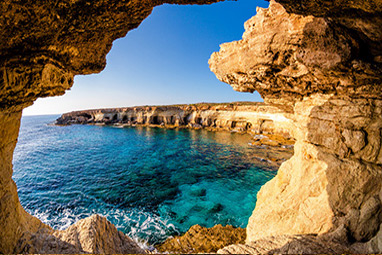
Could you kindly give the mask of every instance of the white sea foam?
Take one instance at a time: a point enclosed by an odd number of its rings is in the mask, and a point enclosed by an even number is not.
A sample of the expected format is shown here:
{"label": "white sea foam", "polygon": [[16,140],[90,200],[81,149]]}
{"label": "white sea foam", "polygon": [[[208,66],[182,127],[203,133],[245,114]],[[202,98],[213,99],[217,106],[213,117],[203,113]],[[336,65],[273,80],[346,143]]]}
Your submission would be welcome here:
{"label": "white sea foam", "polygon": [[[124,232],[128,236],[138,243],[141,248],[150,250],[153,249],[149,242],[154,240],[158,241],[162,241],[168,238],[172,232],[179,233],[176,229],[174,225],[167,220],[153,214],[135,209],[130,210],[112,209],[108,211],[94,211],[96,210],[80,213],[76,212],[71,209],[65,209],[58,215],[54,216],[50,210],[27,210],[30,214],[40,219],[44,223],[56,229],[61,230],[67,229],[71,225],[75,223],[79,220],[90,216],[93,214],[98,214],[105,217],[115,225],[117,229]],[[79,211],[84,211],[83,209]]]}

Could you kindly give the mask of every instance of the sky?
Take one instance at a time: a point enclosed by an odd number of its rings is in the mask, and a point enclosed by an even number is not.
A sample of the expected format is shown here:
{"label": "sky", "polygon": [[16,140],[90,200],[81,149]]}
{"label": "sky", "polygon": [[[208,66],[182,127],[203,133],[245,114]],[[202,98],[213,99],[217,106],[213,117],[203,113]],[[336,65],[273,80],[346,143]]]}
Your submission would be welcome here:
{"label": "sky", "polygon": [[165,4],[154,8],[153,13],[136,29],[129,32],[126,37],[114,41],[112,49],[107,56],[107,66],[100,74],[80,75],[75,77],[73,87],[63,96],[38,99],[35,104],[23,110],[23,115],[59,114],[76,110],[147,105],[186,104],[204,102],[263,101],[258,93],[244,93],[234,91],[229,85],[219,81],[209,69],[208,60],[213,52],[218,51],[220,44],[241,39],[244,31],[244,22],[256,14],[256,6],[268,8],[268,2],[261,0],[239,0],[222,2],[210,5],[199,6],[193,5],[185,6]]}

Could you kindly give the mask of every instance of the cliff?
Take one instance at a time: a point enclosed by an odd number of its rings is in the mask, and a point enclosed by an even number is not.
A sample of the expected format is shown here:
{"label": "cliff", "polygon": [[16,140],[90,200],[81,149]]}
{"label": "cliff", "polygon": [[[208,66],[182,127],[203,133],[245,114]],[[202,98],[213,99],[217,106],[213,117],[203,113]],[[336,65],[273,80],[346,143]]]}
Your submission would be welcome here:
{"label": "cliff", "polygon": [[89,110],[72,112],[64,114],[56,120],[56,125],[81,124],[98,124],[121,125],[143,125],[173,127],[209,128],[215,130],[227,130],[243,132],[274,134],[290,137],[291,120],[288,117],[289,113],[282,110],[274,106],[258,103],[241,102],[239,103],[213,104],[204,103],[189,105],[157,106],[147,106],[123,108]]}
{"label": "cliff", "polygon": [[271,1],[269,9],[257,9],[257,15],[246,22],[243,40],[221,45],[221,50],[210,57],[210,67],[217,77],[239,91],[259,91],[266,102],[290,105],[293,112],[290,116],[294,126],[292,135],[296,140],[293,157],[281,165],[276,177],[262,187],[258,195],[256,207],[248,223],[246,244],[228,247],[220,252],[248,253],[256,252],[267,253],[332,253],[355,252],[382,253],[381,225],[382,221],[382,126],[381,45],[382,5],[380,1],[303,1],[299,4],[284,0],[281,4]]}
{"label": "cliff", "polygon": [[[238,91],[259,91],[266,102],[287,105],[292,112],[290,116],[294,126],[292,136],[296,138],[295,155],[281,166],[278,175],[261,189],[256,208],[248,224],[246,245],[230,247],[224,252],[301,253],[329,253],[342,252],[344,247],[350,251],[368,253],[382,253],[382,191],[382,140],[382,88],[381,84],[382,56],[382,4],[380,0],[329,1],[319,0],[279,0],[280,4],[272,1],[268,9],[259,9],[257,15],[246,23],[246,31],[241,41],[222,45],[220,52],[211,56],[210,67],[219,79],[230,84]],[[39,97],[61,95],[72,86],[74,75],[100,72],[105,67],[105,57],[115,39],[123,36],[149,15],[155,5],[165,3],[211,3],[213,0],[142,0],[120,1],[114,0],[92,1],[88,0],[32,1],[3,0],[0,4],[0,88],[0,230],[0,253],[42,252],[41,243],[61,239],[52,233],[50,228],[25,212],[19,203],[16,186],[12,179],[12,156],[17,140],[22,109],[30,105]],[[96,238],[103,231],[96,229],[96,234],[86,236],[104,247],[110,245],[109,253],[124,253],[115,247],[123,247]],[[65,253],[66,238],[54,245],[50,252]],[[73,239],[85,235],[73,233]],[[79,253],[82,248],[76,242],[75,246]],[[87,251],[96,253],[100,251],[93,248]]]}
{"label": "cliff", "polygon": [[[70,251],[64,248],[67,242],[51,234],[51,229],[36,218],[29,215],[21,206],[18,198],[16,185],[12,179],[12,157],[17,140],[22,109],[33,104],[36,98],[61,95],[73,85],[73,75],[96,73],[104,69],[106,62],[106,55],[112,47],[112,43],[115,39],[125,36],[127,32],[137,27],[151,12],[155,6],[165,3],[176,4],[209,4],[219,0],[121,0],[108,0],[98,1],[84,0],[42,1],[26,0],[21,2],[17,0],[5,0],[0,2],[0,136],[0,253],[38,253],[43,252],[41,243],[51,241],[57,245],[52,245],[51,253],[82,253],[82,247],[77,241]],[[96,247],[105,247],[109,244],[108,253],[131,253],[125,250],[106,241],[92,246],[87,252],[96,253],[101,250]],[[101,239],[95,239],[102,231],[96,227],[98,235],[88,235],[88,242],[97,242]],[[131,243],[129,239],[121,239],[127,246]],[[81,227],[78,234],[83,236]],[[25,246],[19,245],[22,240]]]}

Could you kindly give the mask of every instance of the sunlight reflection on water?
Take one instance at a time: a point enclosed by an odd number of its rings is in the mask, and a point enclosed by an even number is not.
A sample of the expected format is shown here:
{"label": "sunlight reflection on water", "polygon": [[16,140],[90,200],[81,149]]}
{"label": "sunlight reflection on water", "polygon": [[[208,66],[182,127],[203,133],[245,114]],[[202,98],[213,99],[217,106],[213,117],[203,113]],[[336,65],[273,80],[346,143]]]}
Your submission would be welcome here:
{"label": "sunlight reflection on water", "polygon": [[54,228],[63,229],[80,219],[95,213],[105,216],[122,231],[139,241],[153,244],[161,242],[171,235],[185,232],[194,224],[210,227],[216,224],[228,224],[236,226],[245,227],[255,205],[257,192],[263,184],[275,175],[275,171],[256,166],[255,153],[257,149],[248,145],[251,136],[226,132],[210,132],[202,130],[170,130],[144,127],[122,128],[77,125],[60,127],[46,124],[53,122],[57,116],[35,116],[23,117],[19,139],[14,156],[14,179],[17,183],[20,200],[26,210]]}

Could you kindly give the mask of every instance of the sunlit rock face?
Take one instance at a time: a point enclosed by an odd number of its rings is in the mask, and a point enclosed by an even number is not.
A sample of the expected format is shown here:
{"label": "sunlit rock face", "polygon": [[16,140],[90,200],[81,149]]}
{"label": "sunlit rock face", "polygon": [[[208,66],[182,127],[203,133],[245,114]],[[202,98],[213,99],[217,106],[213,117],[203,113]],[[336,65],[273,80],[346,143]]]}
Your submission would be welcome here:
{"label": "sunlit rock face", "polygon": [[202,128],[207,128],[210,130],[224,130],[236,132],[247,132],[253,134],[274,134],[289,138],[293,127],[292,122],[288,117],[289,113],[277,107],[255,102],[251,103],[240,102],[242,103],[209,104],[204,103],[189,105],[155,106],[146,106],[122,108],[99,109],[78,111],[66,113],[56,120],[56,125],[85,124],[102,124],[123,126],[140,125],[154,125],[172,128],[177,127]]}
{"label": "sunlit rock face", "polygon": [[[242,40],[230,43],[222,44],[219,52],[212,55],[210,61],[210,68],[216,74],[217,78],[229,84],[237,91],[250,92],[257,90],[267,101],[288,102],[293,102],[313,93],[320,93],[324,94],[337,93],[344,94],[348,96],[381,99],[382,53],[380,42],[382,38],[382,33],[379,28],[382,23],[382,16],[380,15],[371,20],[363,20],[365,28],[358,32],[338,24],[335,19],[323,18],[293,14],[288,14],[282,5],[272,1],[268,9],[258,8],[258,14],[246,22],[244,35]],[[353,19],[355,24],[358,19]]]}
{"label": "sunlit rock face", "polygon": [[134,241],[116,229],[116,227],[105,218],[98,215],[93,215],[81,220],[71,226],[65,230],[59,231],[46,228],[42,228],[32,232],[24,234],[19,240],[17,244],[16,251],[19,253],[38,253],[51,254],[60,251],[61,253],[72,254],[86,253],[105,254],[119,253],[120,254],[134,254],[145,253]]}
{"label": "sunlit rock face", "polygon": [[[260,9],[257,16],[247,22],[243,41],[223,45],[221,51],[212,56],[210,66],[219,79],[230,84],[238,91],[259,91],[266,101],[289,105],[295,110],[291,118],[295,123],[294,135],[297,140],[294,157],[282,165],[276,178],[266,185],[259,194],[258,203],[247,229],[247,246],[260,245],[256,240],[273,235],[318,234],[330,244],[336,241],[362,252],[382,252],[381,215],[381,99],[381,55],[381,2],[377,0],[334,1],[312,0],[280,0],[281,5],[271,1],[270,9]],[[104,67],[106,53],[110,50],[113,41],[139,25],[142,20],[149,15],[153,7],[162,3],[197,4],[216,2],[212,0],[170,0],[166,1],[136,0],[100,0],[26,1],[4,0],[0,2],[0,134],[0,253],[40,252],[61,253],[85,252],[130,253],[141,251],[125,250],[119,247],[134,247],[119,234],[115,234],[115,242],[99,239],[97,234],[112,228],[100,218],[91,218],[70,229],[71,237],[54,231],[25,212],[19,203],[15,184],[12,180],[12,155],[17,139],[21,110],[40,97],[61,95],[72,86],[74,75],[100,72]],[[281,253],[312,251],[307,249],[289,249],[294,238],[283,238]],[[313,238],[309,241],[295,242],[302,247],[311,245]],[[79,234],[90,230],[99,229],[93,234]],[[76,236],[84,237],[85,243],[77,242]],[[104,246],[92,246],[91,243],[99,243]],[[42,245],[49,241],[53,245]],[[80,247],[94,247],[85,250]],[[269,252],[278,250],[274,247]],[[325,249],[320,252],[330,253]]]}
{"label": "sunlit rock face", "polygon": [[125,36],[128,31],[137,27],[151,12],[153,7],[164,3],[181,4],[208,4],[220,0],[108,0],[94,1],[88,0],[34,1],[2,0],[0,6],[0,142],[0,253],[80,253],[84,252],[97,253],[135,253],[144,251],[135,246],[129,238],[117,232],[115,227],[101,218],[92,218],[60,234],[26,213],[19,203],[16,186],[12,179],[12,163],[13,151],[16,145],[22,109],[30,105],[39,97],[61,95],[73,85],[73,76],[79,74],[99,73],[106,65],[106,55],[111,48],[113,40]]}
{"label": "sunlit rock face", "polygon": [[[247,228],[247,245],[264,252],[301,253],[310,251],[303,248],[305,242],[294,242],[290,236],[316,234],[317,243],[325,243],[330,246],[332,241],[345,245],[353,252],[382,252],[382,245],[380,225],[382,221],[382,165],[382,107],[381,60],[382,18],[380,1],[298,1],[279,1],[287,7],[271,1],[269,9],[259,9],[257,15],[245,23],[246,30],[241,41],[223,44],[219,52],[213,54],[209,62],[211,69],[219,79],[229,84],[237,91],[259,91],[266,102],[289,104],[295,110],[292,119],[295,126],[293,135],[296,140],[294,157],[281,165],[277,176],[263,187],[258,194],[257,204]],[[273,242],[271,236],[284,235],[288,241],[280,242],[280,247],[260,247]],[[288,250],[288,242],[299,247]],[[325,253],[325,249],[315,249],[314,252]],[[240,246],[229,251],[240,252]]]}
{"label": "sunlit rock face", "polygon": [[0,2],[0,79],[1,89],[0,96],[1,100],[0,110],[19,110],[28,106],[39,97],[61,95],[73,85],[73,76],[77,74],[88,74],[100,72],[106,65],[106,55],[110,50],[115,39],[125,36],[128,31],[137,28],[142,21],[149,15],[154,7],[163,3],[180,4],[206,4],[216,2],[220,0],[105,0],[98,1],[84,0],[44,1],[25,0],[27,1],[5,0]]}

